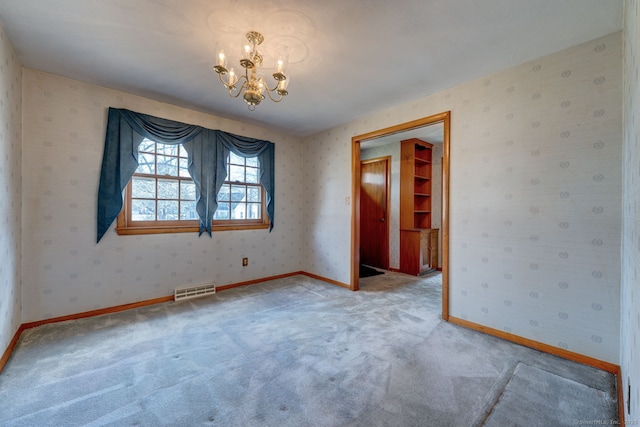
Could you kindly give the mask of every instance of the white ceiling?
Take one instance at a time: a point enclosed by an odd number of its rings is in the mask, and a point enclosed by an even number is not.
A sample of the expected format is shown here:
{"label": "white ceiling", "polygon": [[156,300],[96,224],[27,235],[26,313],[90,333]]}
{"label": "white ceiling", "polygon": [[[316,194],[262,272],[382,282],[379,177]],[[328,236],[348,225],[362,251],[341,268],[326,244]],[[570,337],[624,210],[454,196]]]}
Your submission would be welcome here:
{"label": "white ceiling", "polygon": [[[306,136],[350,121],[358,117],[391,107],[622,29],[623,0],[336,0],[3,0],[0,4],[0,19],[24,66],[243,121],[271,127],[298,136]],[[251,113],[241,99],[231,99],[212,70],[216,41],[238,45],[243,34],[252,29],[264,33],[263,51],[267,54],[276,45],[291,48],[289,96],[277,105],[266,99]]]}

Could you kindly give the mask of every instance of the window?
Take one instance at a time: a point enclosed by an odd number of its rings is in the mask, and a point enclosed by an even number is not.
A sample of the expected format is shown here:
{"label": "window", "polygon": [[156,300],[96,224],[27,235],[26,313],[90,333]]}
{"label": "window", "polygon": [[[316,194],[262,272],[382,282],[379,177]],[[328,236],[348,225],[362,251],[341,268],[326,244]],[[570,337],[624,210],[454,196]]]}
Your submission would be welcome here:
{"label": "window", "polygon": [[214,215],[213,226],[234,225],[240,222],[247,224],[263,224],[265,216],[262,200],[264,199],[263,189],[259,182],[259,165],[256,157],[244,158],[231,152],[227,159],[227,178],[217,195],[218,207]]}
{"label": "window", "polygon": [[[139,146],[138,166],[125,191],[124,206],[118,218],[117,234],[144,234],[186,232],[199,232],[199,220],[196,210],[196,190],[195,185],[188,171],[188,156],[182,145],[173,145],[158,143],[145,138]],[[256,157],[244,158],[231,153],[227,159],[227,179],[218,194],[218,207],[214,215],[212,230],[220,230],[258,228],[268,228],[268,223],[264,205],[264,190],[259,181],[259,165]]]}

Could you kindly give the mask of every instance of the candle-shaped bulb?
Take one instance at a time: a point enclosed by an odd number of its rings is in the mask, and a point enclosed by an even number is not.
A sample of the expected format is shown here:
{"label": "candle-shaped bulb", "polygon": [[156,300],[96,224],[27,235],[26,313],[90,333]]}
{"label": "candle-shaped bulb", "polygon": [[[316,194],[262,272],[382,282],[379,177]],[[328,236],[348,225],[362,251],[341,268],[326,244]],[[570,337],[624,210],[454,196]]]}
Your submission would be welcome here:
{"label": "candle-shaped bulb", "polygon": [[234,86],[236,82],[236,78],[234,69],[232,67],[229,71],[228,76],[228,85],[230,86]]}
{"label": "candle-shaped bulb", "polygon": [[277,80],[281,80],[287,72],[288,58],[288,52],[281,50],[279,50],[276,55],[276,58],[274,70],[274,76]]}

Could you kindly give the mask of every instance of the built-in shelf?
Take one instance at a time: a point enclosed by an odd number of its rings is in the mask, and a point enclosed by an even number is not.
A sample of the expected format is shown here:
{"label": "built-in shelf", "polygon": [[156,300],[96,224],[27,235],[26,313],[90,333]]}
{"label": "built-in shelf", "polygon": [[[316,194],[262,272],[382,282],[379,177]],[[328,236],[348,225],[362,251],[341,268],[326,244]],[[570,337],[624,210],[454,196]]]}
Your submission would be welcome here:
{"label": "built-in shelf", "polygon": [[409,139],[401,142],[400,193],[400,270],[406,273],[416,275],[437,268],[438,250],[437,229],[431,229],[432,191],[432,144],[418,139]]}

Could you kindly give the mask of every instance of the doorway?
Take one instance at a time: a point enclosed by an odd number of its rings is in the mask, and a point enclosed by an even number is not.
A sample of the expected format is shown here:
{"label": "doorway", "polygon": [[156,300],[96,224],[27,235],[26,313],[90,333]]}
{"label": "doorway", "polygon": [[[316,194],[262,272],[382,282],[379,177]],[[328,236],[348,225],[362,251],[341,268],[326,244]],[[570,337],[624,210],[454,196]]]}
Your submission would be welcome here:
{"label": "doorway", "polygon": [[391,157],[384,157],[360,161],[361,172],[360,215],[361,236],[360,249],[360,263],[370,267],[376,267],[388,270],[389,264],[389,223],[388,219],[389,205],[389,190]]}
{"label": "doorway", "polygon": [[449,314],[449,203],[450,149],[450,113],[449,111],[356,136],[352,137],[352,218],[351,255],[352,256],[350,290],[359,290],[359,268],[361,261],[362,232],[361,205],[360,199],[362,186],[361,172],[361,143],[372,140],[422,128],[441,123],[443,128],[442,155],[442,170],[441,219],[441,249],[440,247],[442,274],[442,320],[448,320]]}

